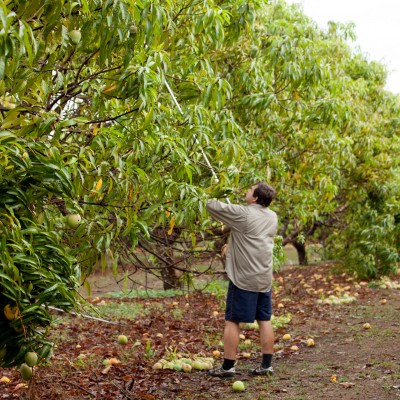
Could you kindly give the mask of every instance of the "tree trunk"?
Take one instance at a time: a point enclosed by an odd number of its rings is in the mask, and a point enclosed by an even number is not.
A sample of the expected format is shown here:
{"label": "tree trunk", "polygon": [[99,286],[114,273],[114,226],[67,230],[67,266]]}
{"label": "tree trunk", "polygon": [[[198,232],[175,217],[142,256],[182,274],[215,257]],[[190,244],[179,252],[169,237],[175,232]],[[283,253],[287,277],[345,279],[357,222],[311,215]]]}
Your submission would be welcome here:
{"label": "tree trunk", "polygon": [[164,290],[173,289],[178,289],[182,287],[182,284],[180,280],[180,275],[178,270],[172,267],[168,266],[164,266],[162,269],[161,274],[163,282],[163,288]]}
{"label": "tree trunk", "polygon": [[296,248],[298,257],[298,261],[300,265],[308,265],[308,260],[307,256],[306,247],[304,243],[296,241],[293,241],[292,243],[295,248]]}

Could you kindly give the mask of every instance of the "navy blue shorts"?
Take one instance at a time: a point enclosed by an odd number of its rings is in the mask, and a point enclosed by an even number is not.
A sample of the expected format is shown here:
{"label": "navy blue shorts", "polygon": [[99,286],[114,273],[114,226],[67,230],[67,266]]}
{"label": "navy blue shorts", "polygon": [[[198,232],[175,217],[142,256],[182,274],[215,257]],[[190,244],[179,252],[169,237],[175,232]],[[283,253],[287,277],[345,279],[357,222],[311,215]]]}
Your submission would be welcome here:
{"label": "navy blue shorts", "polygon": [[251,323],[256,320],[261,321],[270,321],[272,313],[272,290],[263,293],[244,290],[237,287],[231,282],[229,284],[226,305],[225,320],[233,322],[244,322]]}

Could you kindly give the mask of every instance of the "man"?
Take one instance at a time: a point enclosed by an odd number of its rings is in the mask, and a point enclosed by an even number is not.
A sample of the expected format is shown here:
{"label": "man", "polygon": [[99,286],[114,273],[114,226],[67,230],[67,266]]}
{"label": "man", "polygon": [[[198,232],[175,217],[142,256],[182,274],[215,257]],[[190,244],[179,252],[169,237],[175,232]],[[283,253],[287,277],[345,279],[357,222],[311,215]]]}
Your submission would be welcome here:
{"label": "man", "polygon": [[246,206],[223,203],[214,199],[207,202],[207,209],[213,218],[222,222],[230,229],[230,235],[226,257],[226,272],[230,281],[227,296],[225,317],[224,342],[224,360],[222,366],[209,371],[210,376],[225,377],[235,376],[235,361],[240,338],[239,322],[251,322],[258,321],[260,334],[261,348],[263,356],[260,366],[250,371],[252,375],[273,375],[273,369],[271,365],[274,345],[274,335],[271,323],[272,308],[271,297],[272,287],[273,249],[274,237],[277,231],[277,214],[268,208],[275,195],[275,189],[264,182],[258,182],[249,189],[245,196]]}

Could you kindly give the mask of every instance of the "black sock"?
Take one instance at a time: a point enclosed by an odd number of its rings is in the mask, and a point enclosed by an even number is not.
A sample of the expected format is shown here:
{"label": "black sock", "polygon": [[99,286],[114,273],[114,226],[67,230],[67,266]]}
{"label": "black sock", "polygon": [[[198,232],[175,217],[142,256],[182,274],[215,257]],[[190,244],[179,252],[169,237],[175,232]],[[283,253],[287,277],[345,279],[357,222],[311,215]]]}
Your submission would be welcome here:
{"label": "black sock", "polygon": [[263,354],[262,363],[262,368],[267,368],[271,367],[272,359],[273,355],[271,354]]}
{"label": "black sock", "polygon": [[232,360],[224,358],[223,364],[222,367],[224,370],[228,370],[234,367],[235,361],[236,360]]}

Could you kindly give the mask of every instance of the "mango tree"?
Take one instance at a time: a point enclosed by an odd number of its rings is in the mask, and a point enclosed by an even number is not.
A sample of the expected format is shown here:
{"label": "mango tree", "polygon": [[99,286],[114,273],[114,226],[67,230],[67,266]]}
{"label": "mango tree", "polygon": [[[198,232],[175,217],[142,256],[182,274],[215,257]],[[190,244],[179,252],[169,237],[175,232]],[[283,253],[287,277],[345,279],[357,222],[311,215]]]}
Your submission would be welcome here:
{"label": "mango tree", "polygon": [[[214,71],[207,57],[221,49],[230,21],[235,21],[234,29],[238,28],[236,15],[244,28],[255,10],[251,2],[243,8],[241,2],[229,2],[220,7],[210,2],[183,1],[177,2],[82,1],[72,2],[35,0],[31,2],[15,1],[3,2],[0,9],[2,26],[0,62],[1,124],[1,230],[2,236],[0,305],[6,311],[1,321],[2,365],[20,364],[27,350],[36,350],[43,359],[50,355],[46,329],[51,319],[48,307],[55,306],[68,310],[79,305],[78,287],[99,259],[103,265],[109,260],[117,267],[119,253],[136,247],[141,240],[143,248],[157,228],[170,231],[182,224],[187,228],[186,237],[196,240],[193,230],[200,231],[205,217],[204,205],[214,176],[205,160],[210,159],[221,168],[227,168],[242,154],[240,144],[227,139],[215,140],[216,133],[222,128],[233,132],[240,130],[227,108],[212,109],[208,104],[217,102],[222,105],[232,92],[229,84]],[[221,178],[221,187],[239,175],[235,170]],[[180,111],[173,90],[183,107]],[[216,81],[220,90],[211,92]]]}

